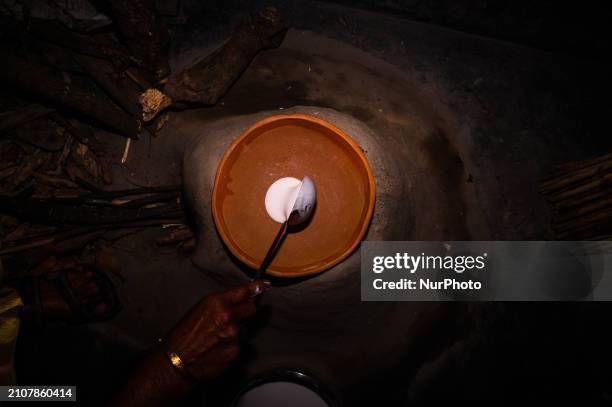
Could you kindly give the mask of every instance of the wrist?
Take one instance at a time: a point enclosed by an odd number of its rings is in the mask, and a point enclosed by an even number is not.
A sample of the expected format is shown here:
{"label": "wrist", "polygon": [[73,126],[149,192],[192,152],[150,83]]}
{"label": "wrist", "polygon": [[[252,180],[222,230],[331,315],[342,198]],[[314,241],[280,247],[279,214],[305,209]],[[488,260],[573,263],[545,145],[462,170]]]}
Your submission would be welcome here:
{"label": "wrist", "polygon": [[177,372],[167,358],[162,349],[158,348],[150,354],[146,358],[135,372],[130,381],[122,392],[118,396],[114,404],[121,406],[156,406],[167,405],[189,393],[193,388],[193,384],[188,381]]}

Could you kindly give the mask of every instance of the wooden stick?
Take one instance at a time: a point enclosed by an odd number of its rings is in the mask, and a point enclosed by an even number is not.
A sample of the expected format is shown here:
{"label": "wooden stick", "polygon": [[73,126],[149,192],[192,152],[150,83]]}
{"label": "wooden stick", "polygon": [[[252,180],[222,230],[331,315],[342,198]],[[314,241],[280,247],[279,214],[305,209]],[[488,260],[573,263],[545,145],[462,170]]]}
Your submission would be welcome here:
{"label": "wooden stick", "polygon": [[19,218],[42,224],[70,224],[93,225],[117,223],[123,223],[131,221],[170,217],[182,217],[184,212],[182,204],[170,204],[153,208],[137,208],[133,209],[118,207],[93,207],[89,206],[55,203],[48,200],[15,198],[15,197],[0,196],[0,211],[12,214]]}
{"label": "wooden stick", "polygon": [[98,96],[96,89],[86,85],[83,81],[77,81],[71,74],[64,72],[58,72],[53,69],[12,54],[3,53],[3,66],[0,70],[0,81],[10,87],[16,87],[28,93],[46,100],[63,105],[93,119],[127,137],[136,137],[139,133],[140,127],[137,121],[118,107],[111,101]]}
{"label": "wooden stick", "polygon": [[36,104],[32,104],[10,111],[0,113],[0,132],[8,130],[51,113],[55,109]]}
{"label": "wooden stick", "polygon": [[131,138],[128,138],[125,143],[123,154],[121,160],[121,164],[125,164],[127,162],[130,148],[131,144]]}
{"label": "wooden stick", "polygon": [[180,192],[183,188],[177,185],[175,186],[166,186],[144,187],[121,190],[100,191],[85,194],[78,197],[62,198],[56,198],[50,199],[47,201],[66,204],[82,205],[84,204],[91,205],[100,205],[104,206],[115,205],[111,201],[116,198],[139,195],[143,195],[158,194],[172,192]]}
{"label": "wooden stick", "polygon": [[168,96],[176,103],[184,102],[213,105],[226,93],[260,51],[271,48],[276,48],[281,44],[287,30],[287,24],[279,11],[273,7],[267,7],[256,15],[243,22],[235,31],[231,38],[212,54],[197,61],[192,65],[176,75],[170,77],[164,89]]}
{"label": "wooden stick", "polygon": [[169,42],[169,33],[164,21],[156,14],[153,0],[110,0],[109,4],[113,14],[113,19],[132,54],[142,60],[144,68],[154,73],[158,80],[167,76],[170,71],[167,54]]}
{"label": "wooden stick", "polygon": [[579,183],[602,174],[610,173],[612,168],[612,159],[610,159],[587,167],[583,169],[572,172],[564,176],[553,179],[541,185],[541,191],[544,193],[550,194]]}
{"label": "wooden stick", "polygon": [[575,198],[562,201],[554,203],[553,205],[558,212],[563,212],[568,211],[572,209],[581,205],[587,204],[595,200],[600,199],[606,198],[612,196],[612,188],[608,188],[602,190],[596,191],[590,194],[586,194]]}
{"label": "wooden stick", "polygon": [[14,174],[16,171],[18,167],[16,166],[12,166],[14,167],[8,167],[4,169],[0,170],[0,180],[2,180]]}
{"label": "wooden stick", "polygon": [[575,218],[603,209],[608,208],[612,208],[612,198],[608,199],[597,200],[588,205],[583,206],[575,209],[575,210],[559,215],[554,222],[561,223],[567,222]]}
{"label": "wooden stick", "polygon": [[597,179],[589,182],[578,186],[572,189],[565,190],[557,194],[553,195],[549,197],[550,201],[554,203],[559,202],[595,191],[599,189],[612,184],[612,174],[607,174]]}
{"label": "wooden stick", "polygon": [[56,243],[79,236],[119,229],[125,229],[142,228],[158,226],[180,221],[182,218],[161,218],[152,220],[142,221],[128,222],[121,224],[108,224],[68,229],[41,239],[36,239],[0,250],[0,256],[16,253]]}
{"label": "wooden stick", "polygon": [[17,169],[13,176],[12,183],[17,186],[20,185],[31,177],[37,169],[41,167],[44,164],[48,157],[48,154],[38,149],[25,160],[21,164]]}
{"label": "wooden stick", "polygon": [[574,171],[583,169],[588,167],[592,165],[596,165],[602,162],[607,160],[612,159],[612,153],[599,156],[590,159],[574,162],[567,163],[559,166],[549,174],[543,178],[542,177],[541,183],[554,179]]}
{"label": "wooden stick", "polygon": [[603,235],[592,236],[587,239],[589,240],[594,241],[612,241],[612,234],[605,234]]}
{"label": "wooden stick", "polygon": [[85,55],[74,54],[73,57],[87,72],[104,91],[121,107],[136,118],[140,118],[142,114],[140,106],[138,102],[140,94],[139,90],[134,87],[132,81],[120,74],[112,64],[105,60]]}
{"label": "wooden stick", "polygon": [[68,29],[59,22],[35,19],[30,19],[28,26],[28,31],[40,40],[52,43],[79,53],[79,54],[86,55],[98,58],[103,58],[112,63],[119,69],[122,70],[134,65],[139,65],[139,61],[128,54],[127,50],[122,50],[120,45],[111,43],[107,41],[103,43],[87,35],[80,34]]}
{"label": "wooden stick", "polygon": [[162,193],[149,196],[142,198],[133,199],[122,203],[120,206],[124,208],[137,208],[149,205],[156,203],[166,202],[177,199],[181,196],[179,192],[170,192],[168,193]]}
{"label": "wooden stick", "polygon": [[92,195],[88,195],[88,197],[103,198],[113,198],[125,196],[138,195],[169,192],[179,191],[183,190],[181,185],[171,185],[169,186],[163,186],[143,187],[128,189],[119,190],[103,191],[99,193]]}
{"label": "wooden stick", "polygon": [[156,239],[156,244],[159,246],[165,246],[177,244],[186,240],[194,238],[193,232],[187,227],[178,227],[161,236]]}
{"label": "wooden stick", "polygon": [[34,178],[40,183],[54,187],[78,188],[78,186],[74,183],[68,179],[47,174],[41,173],[35,173]]}
{"label": "wooden stick", "polygon": [[604,208],[603,210],[599,210],[582,217],[565,222],[553,225],[554,229],[560,232],[568,232],[580,230],[591,226],[596,225],[600,222],[609,221],[607,222],[612,222],[612,208]]}

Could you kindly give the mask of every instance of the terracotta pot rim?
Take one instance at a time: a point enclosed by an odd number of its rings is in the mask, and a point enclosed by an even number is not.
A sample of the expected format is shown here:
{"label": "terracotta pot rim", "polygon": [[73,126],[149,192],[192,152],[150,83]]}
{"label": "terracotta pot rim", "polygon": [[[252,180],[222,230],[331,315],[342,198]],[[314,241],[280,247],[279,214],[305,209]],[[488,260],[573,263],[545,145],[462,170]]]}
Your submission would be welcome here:
{"label": "terracotta pot rim", "polygon": [[277,271],[270,267],[266,273],[279,278],[295,278],[318,274],[338,264],[350,256],[361,242],[370,224],[373,214],[375,203],[375,181],[368,161],[361,147],[351,138],[339,128],[324,120],[317,117],[305,114],[280,114],[267,117],[256,122],[250,126],[228,147],[220,161],[216,171],[211,203],[212,214],[215,225],[224,244],[236,258],[251,268],[256,269],[260,266],[241,254],[242,252],[229,237],[221,220],[219,210],[216,205],[220,175],[229,157],[239,144],[254,131],[273,122],[285,120],[304,120],[325,127],[349,145],[356,154],[367,173],[369,192],[367,211],[357,237],[343,253],[332,260],[320,266],[306,270],[289,273]]}

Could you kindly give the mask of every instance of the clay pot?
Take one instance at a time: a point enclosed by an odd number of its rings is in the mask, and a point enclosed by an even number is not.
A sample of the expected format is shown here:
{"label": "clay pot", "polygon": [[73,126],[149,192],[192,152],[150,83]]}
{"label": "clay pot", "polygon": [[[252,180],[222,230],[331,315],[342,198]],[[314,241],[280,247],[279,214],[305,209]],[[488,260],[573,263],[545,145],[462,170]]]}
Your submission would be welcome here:
{"label": "clay pot", "polygon": [[374,178],[366,158],[360,147],[342,131],[329,123],[310,115],[294,114],[273,116],[259,121],[246,130],[227,150],[218,166],[212,197],[212,212],[216,227],[227,248],[242,262],[255,269],[259,266],[280,226],[268,216],[264,204],[266,191],[273,182],[282,177],[294,177],[300,179],[307,175],[314,181],[317,191],[317,205],[311,221],[290,233],[269,268],[268,273],[277,277],[298,277],[315,274],[334,266],[349,256],[358,245],[365,234],[373,213],[375,198]]}

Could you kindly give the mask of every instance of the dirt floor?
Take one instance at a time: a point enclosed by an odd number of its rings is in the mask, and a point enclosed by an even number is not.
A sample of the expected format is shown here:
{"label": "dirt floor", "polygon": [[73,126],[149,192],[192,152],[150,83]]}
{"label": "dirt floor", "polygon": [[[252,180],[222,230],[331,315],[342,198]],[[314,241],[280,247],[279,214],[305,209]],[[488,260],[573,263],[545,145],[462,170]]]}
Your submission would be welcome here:
{"label": "dirt floor", "polygon": [[[125,309],[111,322],[94,326],[44,332],[49,345],[32,350],[25,340],[21,366],[43,357],[48,368],[23,374],[40,379],[48,378],[58,358],[64,363],[67,382],[80,384],[85,398],[94,397],[99,383],[87,383],[88,371],[108,372],[109,394],[145,350],[150,349],[191,305],[208,292],[246,280],[248,276],[230,260],[220,244],[207,213],[211,178],[223,149],[249,125],[262,116],[297,111],[316,114],[344,129],[364,146],[377,180],[377,210],[367,238],[391,240],[430,240],[543,239],[550,236],[547,207],[537,191],[537,179],[557,163],[587,156],[605,143],[595,135],[587,141],[575,135],[591,131],[574,120],[585,106],[575,101],[582,96],[574,77],[587,69],[581,61],[568,62],[565,57],[411,21],[328,4],[316,3],[314,7],[286,9],[293,27],[281,47],[259,55],[218,106],[172,113],[170,122],[155,139],[133,143],[127,165],[119,164],[124,140],[104,133],[97,136],[106,143],[109,160],[114,160],[115,188],[175,184],[185,180],[190,197],[203,184],[203,190],[192,200],[200,230],[195,260],[173,249],[161,250],[153,244],[160,231],[152,230],[124,237],[111,247],[123,264],[123,279],[116,281]],[[439,330],[466,307],[461,305],[359,302],[358,256],[353,256],[344,263],[317,277],[276,288],[262,301],[267,313],[252,338],[252,356],[233,373],[238,381],[278,366],[303,368],[316,374],[345,404],[387,392],[388,401],[404,402],[409,389],[399,389],[380,377],[401,368],[408,378],[445,344],[444,335],[454,335],[454,327]],[[226,34],[230,20],[207,27],[192,27],[176,33],[172,68],[186,64],[193,57],[214,48]],[[79,366],[79,377],[70,376],[70,366]]]}

